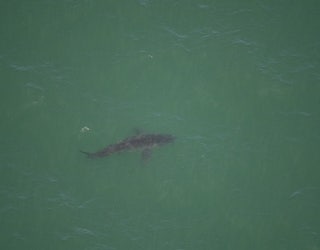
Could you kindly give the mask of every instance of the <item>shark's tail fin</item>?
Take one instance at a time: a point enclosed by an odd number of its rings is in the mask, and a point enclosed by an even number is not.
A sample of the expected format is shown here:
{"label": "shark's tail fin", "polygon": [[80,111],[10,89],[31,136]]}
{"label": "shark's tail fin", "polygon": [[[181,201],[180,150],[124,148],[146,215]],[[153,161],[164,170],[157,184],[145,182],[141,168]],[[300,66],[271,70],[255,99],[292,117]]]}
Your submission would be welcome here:
{"label": "shark's tail fin", "polygon": [[94,153],[91,153],[80,150],[80,152],[84,154],[89,158],[91,158],[91,159],[95,157]]}

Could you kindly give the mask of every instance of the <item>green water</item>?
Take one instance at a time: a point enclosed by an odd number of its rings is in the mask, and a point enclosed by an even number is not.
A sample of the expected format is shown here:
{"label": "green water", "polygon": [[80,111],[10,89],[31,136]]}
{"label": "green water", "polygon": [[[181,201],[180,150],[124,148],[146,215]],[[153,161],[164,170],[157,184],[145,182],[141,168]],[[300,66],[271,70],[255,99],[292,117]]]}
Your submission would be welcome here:
{"label": "green water", "polygon": [[[320,47],[319,38],[320,22],[318,1],[182,1],[160,0],[104,1],[68,0],[60,1],[1,1],[0,6],[0,101],[1,136],[0,151],[0,249],[81,249],[108,250],[137,249],[208,250],[215,249],[320,250],[320,131],[320,73],[319,69]],[[78,150],[95,151],[133,134],[135,128],[150,133],[168,133],[177,137],[175,143],[154,150],[151,159],[145,164],[141,161],[140,152],[128,152],[101,159],[87,159]]]}

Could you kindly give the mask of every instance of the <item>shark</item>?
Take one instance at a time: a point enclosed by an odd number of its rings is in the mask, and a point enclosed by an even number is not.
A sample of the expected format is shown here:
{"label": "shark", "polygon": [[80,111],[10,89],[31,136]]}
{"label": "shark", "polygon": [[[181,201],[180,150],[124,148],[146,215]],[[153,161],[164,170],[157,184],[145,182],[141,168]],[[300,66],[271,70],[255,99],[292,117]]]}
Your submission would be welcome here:
{"label": "shark", "polygon": [[127,151],[138,150],[142,150],[142,160],[146,160],[151,157],[152,148],[162,146],[174,142],[175,138],[173,135],[167,134],[139,134],[126,138],[117,143],[108,145],[108,146],[96,152],[90,153],[92,152],[87,152],[80,150],[80,152],[86,155],[91,159],[96,158],[106,157],[115,153]]}

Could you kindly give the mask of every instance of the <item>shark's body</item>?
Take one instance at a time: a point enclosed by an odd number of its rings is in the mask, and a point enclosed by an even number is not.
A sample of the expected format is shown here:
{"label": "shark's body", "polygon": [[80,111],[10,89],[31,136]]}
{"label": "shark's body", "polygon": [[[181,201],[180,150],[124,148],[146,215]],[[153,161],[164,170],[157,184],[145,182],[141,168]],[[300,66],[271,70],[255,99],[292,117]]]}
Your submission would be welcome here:
{"label": "shark's body", "polygon": [[129,137],[115,144],[112,144],[101,150],[96,152],[92,153],[80,151],[85,154],[90,158],[96,158],[105,157],[118,152],[127,151],[138,149],[144,150],[142,152],[143,158],[148,158],[151,153],[151,148],[157,146],[161,146],[173,142],[175,138],[171,135],[163,134],[141,134]]}

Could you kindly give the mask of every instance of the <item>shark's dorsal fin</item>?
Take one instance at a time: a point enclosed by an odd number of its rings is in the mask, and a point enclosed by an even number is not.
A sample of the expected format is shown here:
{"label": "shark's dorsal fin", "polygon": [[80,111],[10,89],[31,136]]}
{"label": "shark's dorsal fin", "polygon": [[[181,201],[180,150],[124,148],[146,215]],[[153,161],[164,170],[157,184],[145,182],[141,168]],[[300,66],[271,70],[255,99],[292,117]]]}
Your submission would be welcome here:
{"label": "shark's dorsal fin", "polygon": [[134,128],[133,131],[134,135],[137,136],[144,134],[143,133],[143,131],[139,128]]}

